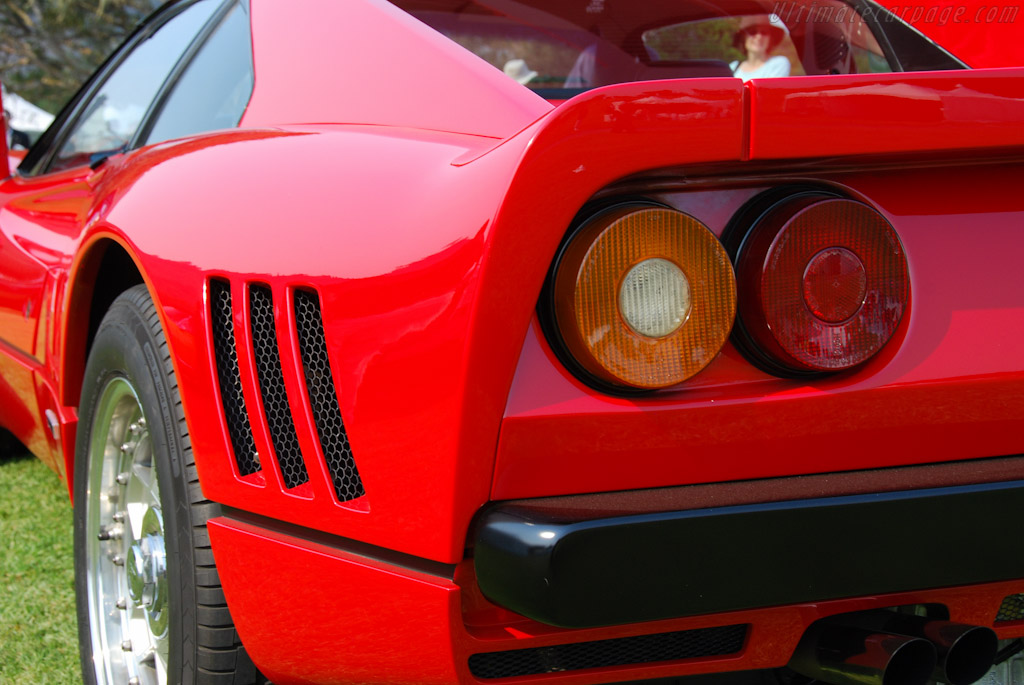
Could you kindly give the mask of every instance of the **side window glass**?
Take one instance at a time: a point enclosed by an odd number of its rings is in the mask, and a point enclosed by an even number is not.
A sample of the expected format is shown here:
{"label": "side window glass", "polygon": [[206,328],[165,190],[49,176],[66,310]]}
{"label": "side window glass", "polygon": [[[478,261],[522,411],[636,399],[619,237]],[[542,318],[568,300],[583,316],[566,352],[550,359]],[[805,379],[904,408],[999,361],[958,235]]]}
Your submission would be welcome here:
{"label": "side window glass", "polygon": [[64,141],[51,163],[49,172],[89,163],[92,155],[123,150],[130,143],[152,101],[181,56],[218,6],[218,0],[200,0],[171,18],[152,34],[141,41],[106,80],[81,111],[69,135]]}
{"label": "side window glass", "polygon": [[175,85],[146,138],[146,145],[208,131],[235,127],[243,114],[252,92],[254,81],[249,17],[241,5],[236,5],[197,54]]}

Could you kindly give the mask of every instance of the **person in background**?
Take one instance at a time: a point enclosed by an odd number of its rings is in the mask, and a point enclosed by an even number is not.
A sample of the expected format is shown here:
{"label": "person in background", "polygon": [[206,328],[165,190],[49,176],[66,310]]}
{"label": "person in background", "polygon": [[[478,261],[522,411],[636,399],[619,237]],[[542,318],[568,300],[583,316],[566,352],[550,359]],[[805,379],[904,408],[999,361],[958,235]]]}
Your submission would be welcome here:
{"label": "person in background", "polygon": [[790,74],[791,66],[789,60],[783,56],[769,57],[769,53],[788,35],[788,31],[779,18],[774,15],[754,15],[743,18],[737,31],[734,41],[735,46],[746,53],[747,59],[734,61],[730,64],[733,75],[745,81],[756,78],[786,77]]}

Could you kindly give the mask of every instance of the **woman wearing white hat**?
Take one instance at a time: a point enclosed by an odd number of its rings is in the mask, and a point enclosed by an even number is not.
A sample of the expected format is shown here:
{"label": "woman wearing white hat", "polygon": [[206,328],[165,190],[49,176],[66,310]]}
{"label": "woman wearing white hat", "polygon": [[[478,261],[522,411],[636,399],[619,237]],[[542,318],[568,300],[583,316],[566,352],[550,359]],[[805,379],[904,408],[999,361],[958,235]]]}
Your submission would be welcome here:
{"label": "woman wearing white hat", "polygon": [[744,61],[735,61],[730,64],[734,76],[746,81],[756,78],[784,77],[789,75],[791,67],[788,59],[783,56],[767,56],[788,34],[788,30],[776,15],[756,15],[744,17],[735,36],[734,45],[747,53]]}

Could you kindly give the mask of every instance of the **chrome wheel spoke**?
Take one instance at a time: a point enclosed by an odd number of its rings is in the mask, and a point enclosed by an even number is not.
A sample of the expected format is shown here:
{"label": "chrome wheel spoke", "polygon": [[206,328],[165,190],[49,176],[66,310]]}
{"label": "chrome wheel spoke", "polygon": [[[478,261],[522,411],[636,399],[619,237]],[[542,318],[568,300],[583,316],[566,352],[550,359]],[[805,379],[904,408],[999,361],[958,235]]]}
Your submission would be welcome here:
{"label": "chrome wheel spoke", "polygon": [[131,489],[128,496],[130,502],[138,502],[150,507],[160,507],[159,490],[159,485],[153,468],[149,465],[135,464],[132,468],[131,474],[133,482],[129,482]]}
{"label": "chrome wheel spoke", "polygon": [[167,594],[164,530],[161,512],[159,480],[153,459],[152,444],[139,401],[132,385],[122,377],[109,380],[98,401],[89,448],[89,472],[86,508],[87,528],[90,532],[86,553],[89,571],[87,580],[95,672],[98,683],[110,685],[136,681],[142,685],[159,685],[167,682]]}
{"label": "chrome wheel spoke", "polygon": [[141,537],[142,523],[146,510],[146,505],[139,502],[128,502],[124,505],[127,518],[126,529],[126,534],[130,533],[130,544]]}

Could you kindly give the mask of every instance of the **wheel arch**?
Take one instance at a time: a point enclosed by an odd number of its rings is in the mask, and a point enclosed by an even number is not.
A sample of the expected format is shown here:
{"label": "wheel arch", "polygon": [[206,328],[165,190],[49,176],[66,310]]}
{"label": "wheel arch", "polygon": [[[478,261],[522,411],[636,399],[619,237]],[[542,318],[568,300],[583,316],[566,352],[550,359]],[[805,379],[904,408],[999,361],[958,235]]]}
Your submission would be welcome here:
{"label": "wheel arch", "polygon": [[[107,233],[95,235],[87,240],[76,254],[69,274],[61,322],[56,337],[58,390],[60,402],[65,407],[78,407],[82,390],[86,361],[100,323],[113,302],[121,293],[138,284],[145,284],[156,303],[157,299],[138,257],[127,242],[119,236]],[[76,445],[73,437],[63,441],[64,458],[69,491],[73,492],[73,479]]]}
{"label": "wheel arch", "polygon": [[132,286],[145,282],[152,295],[152,290],[139,262],[128,246],[118,237],[107,235],[93,238],[79,251],[71,270],[63,324],[64,338],[60,357],[61,401],[66,406],[78,406],[86,360],[100,322],[116,297]]}

